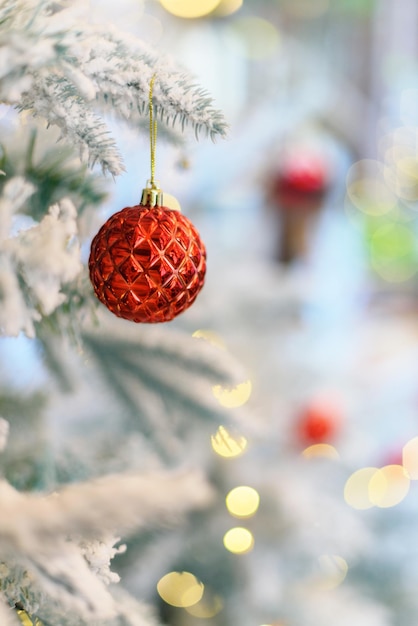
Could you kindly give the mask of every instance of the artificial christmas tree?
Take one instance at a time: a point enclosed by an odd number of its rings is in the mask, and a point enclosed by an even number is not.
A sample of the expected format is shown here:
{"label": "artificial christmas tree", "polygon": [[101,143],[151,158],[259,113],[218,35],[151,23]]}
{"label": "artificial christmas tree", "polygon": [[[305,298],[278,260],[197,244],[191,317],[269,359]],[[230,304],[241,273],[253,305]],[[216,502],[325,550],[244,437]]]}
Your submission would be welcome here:
{"label": "artificial christmas tree", "polygon": [[[104,183],[99,176],[89,174],[73,150],[75,144],[86,162],[116,176],[122,171],[120,152],[98,112],[109,112],[128,121],[135,152],[148,155],[148,145],[135,130],[148,130],[149,83],[156,74],[154,97],[161,134],[176,142],[187,128],[219,137],[226,131],[222,117],[187,75],[131,37],[83,19],[73,3],[1,2],[1,98],[21,109],[20,115],[8,105],[1,123],[1,296],[0,324],[3,334],[19,337],[1,340],[0,452],[0,623],[9,626],[150,626],[154,624],[240,626],[384,626],[415,623],[417,615],[413,550],[416,507],[401,465],[393,469],[393,447],[399,460],[408,432],[394,416],[409,413],[414,435],[414,357],[390,350],[399,345],[398,320],[393,321],[393,342],[384,343],[385,330],[358,305],[353,258],[345,258],[347,227],[336,210],[332,227],[321,240],[319,262],[313,253],[310,271],[268,264],[261,215],[246,225],[251,201],[256,208],[262,193],[248,194],[256,154],[262,154],[278,116],[276,107],[256,104],[266,132],[246,113],[240,129],[248,144],[243,151],[238,132],[218,164],[210,153],[204,166],[189,174],[189,191],[199,209],[206,203],[216,216],[200,220],[205,241],[212,220],[213,240],[207,243],[210,262],[206,285],[193,307],[168,325],[136,325],[110,315],[96,300],[87,273],[89,242],[103,221]],[[301,407],[335,392],[344,420],[325,444],[308,412],[308,439],[297,436]],[[167,20],[166,41],[192,26]],[[240,211],[229,211],[229,235],[219,207],[235,201]],[[221,345],[219,334],[247,366],[240,368]],[[415,331],[413,322],[400,339],[412,350]],[[406,497],[398,509],[390,509],[392,489]],[[399,394],[388,383],[400,360]],[[398,522],[408,538],[408,549],[399,547]],[[335,412],[325,419],[329,435],[336,423]],[[226,260],[220,248],[240,242]],[[367,469],[367,481],[358,485],[358,468]],[[113,212],[132,201],[131,189],[128,202],[106,207]],[[258,235],[264,255],[253,244]],[[390,454],[385,451],[385,437],[390,438]],[[314,65],[307,63],[303,73],[310,74]],[[265,62],[253,70],[262,76]]]}
{"label": "artificial christmas tree", "polygon": [[[81,260],[88,212],[104,198],[103,188],[84,166],[75,164],[72,148],[54,148],[57,136],[53,129],[45,130],[45,125],[58,127],[61,141],[78,146],[84,161],[116,176],[123,170],[122,159],[99,111],[111,110],[139,128],[145,119],[150,77],[155,73],[154,101],[162,133],[173,137],[172,124],[178,119],[183,130],[188,123],[197,133],[203,128],[212,136],[226,132],[222,116],[211,107],[211,100],[182,73],[135,40],[108,27],[91,25],[81,3],[69,5],[44,1],[5,1],[0,4],[1,101],[11,109],[2,134],[1,222],[1,328],[3,335],[25,334],[36,342],[35,362],[54,373],[56,394],[74,389],[76,374],[71,372],[71,361],[80,370],[76,349],[99,356],[102,373],[107,374],[109,347],[102,343],[106,326],[99,324],[100,332],[88,331],[95,300]],[[157,415],[145,388],[139,400],[137,386],[164,379],[172,350],[178,358],[183,350],[184,367],[176,368],[165,395],[188,410],[205,405],[208,418],[219,414],[215,401],[208,408],[197,390],[210,378],[215,382],[230,380],[231,364],[221,363],[210,347],[181,335],[170,344],[164,335],[152,334],[128,341],[135,354],[129,368],[137,388],[133,392],[123,364],[130,355],[120,336],[112,347],[111,384],[124,387],[125,420],[131,419],[131,435],[99,462],[101,446],[110,447],[110,431],[101,440],[95,430],[96,452],[91,459],[86,452],[88,435],[76,454],[74,440],[66,429],[64,415],[60,413],[57,438],[54,442],[47,433],[52,424],[45,411],[46,393],[26,392],[14,384],[2,394],[2,436],[1,531],[1,625],[20,623],[47,624],[150,624],[154,621],[148,610],[122,592],[112,589],[119,578],[109,570],[110,559],[121,550],[116,533],[130,534],[142,526],[162,522],[209,502],[211,490],[199,472],[180,470],[175,443],[181,431],[181,419],[169,428]],[[150,438],[158,455],[153,462],[128,463],[128,439],[134,457]],[[26,117],[26,128],[19,132],[19,116],[12,107],[41,120],[36,124]],[[135,364],[142,347],[146,354],[147,367],[140,376]],[[182,380],[192,366],[196,383],[191,392]],[[5,446],[7,423],[11,423],[9,445]],[[117,376],[118,349],[123,376]],[[153,403],[162,403],[160,386]],[[73,391],[70,397],[75,412],[77,400]],[[63,490],[63,483],[79,481]],[[183,341],[194,345],[183,349]],[[167,470],[168,458],[174,470]]]}

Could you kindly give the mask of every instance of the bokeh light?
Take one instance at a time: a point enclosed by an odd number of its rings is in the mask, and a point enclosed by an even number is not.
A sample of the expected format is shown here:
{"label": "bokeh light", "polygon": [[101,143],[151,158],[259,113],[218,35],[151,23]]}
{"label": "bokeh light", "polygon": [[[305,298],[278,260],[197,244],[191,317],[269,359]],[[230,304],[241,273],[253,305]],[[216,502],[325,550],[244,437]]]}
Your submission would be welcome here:
{"label": "bokeh light", "polygon": [[190,19],[202,17],[212,12],[219,4],[221,0],[160,0],[161,5],[170,13],[178,17]]}
{"label": "bokeh light", "polygon": [[245,54],[249,59],[263,59],[272,55],[278,50],[280,39],[278,31],[272,23],[262,18],[253,16],[236,18],[231,26],[231,31],[242,41]]}
{"label": "bokeh light", "polygon": [[387,214],[396,207],[398,201],[396,196],[393,191],[389,188],[385,180],[383,163],[370,159],[366,159],[357,162],[350,168],[347,177],[346,184],[347,194],[352,204],[360,211],[365,214],[373,216],[379,216]]}
{"label": "bokeh light", "polygon": [[399,465],[387,465],[374,473],[370,480],[369,487],[370,501],[375,505],[381,508],[386,508],[395,506],[401,502],[408,494],[410,486],[410,480],[403,466]]}
{"label": "bokeh light", "polygon": [[213,331],[209,329],[199,329],[193,332],[192,337],[198,339],[202,339],[208,342],[213,345],[222,349],[225,349],[225,345],[223,340],[220,335]]}
{"label": "bokeh light", "polygon": [[248,529],[241,527],[234,527],[227,531],[224,536],[223,541],[225,548],[229,551],[235,554],[244,554],[248,552],[253,549],[254,543],[254,538],[252,534]]}
{"label": "bokeh light", "polygon": [[185,607],[185,610],[191,615],[198,618],[203,619],[209,619],[214,617],[219,614],[222,610],[224,605],[222,598],[216,594],[209,594],[206,588],[205,589],[202,599],[197,603],[189,607]]}
{"label": "bokeh light", "polygon": [[217,17],[225,17],[231,15],[236,12],[241,8],[243,4],[243,0],[222,0],[219,4],[215,9],[212,14]]}
{"label": "bokeh light", "polygon": [[315,444],[306,448],[302,451],[302,455],[307,459],[320,458],[324,458],[336,460],[340,458],[339,454],[336,448],[329,444]]}
{"label": "bokeh light", "polygon": [[408,475],[411,480],[418,480],[418,436],[412,439],[403,447],[402,456],[403,467],[404,467]]}
{"label": "bokeh light", "polygon": [[211,444],[215,453],[224,458],[234,458],[242,455],[247,448],[248,443],[245,437],[238,435],[231,435],[224,426],[220,426],[217,431],[216,434],[211,436]]}
{"label": "bokeh light", "polygon": [[411,228],[407,225],[397,222],[388,221],[377,228],[371,236],[370,247],[371,263],[376,272],[385,280],[389,282],[402,282],[411,278],[418,271],[418,259],[416,238]]}
{"label": "bokeh light", "polygon": [[176,197],[171,194],[164,192],[163,195],[163,205],[168,208],[172,210],[176,210],[181,212],[181,207],[180,203]]}
{"label": "bokeh light", "polygon": [[254,488],[246,486],[240,486],[231,490],[226,497],[226,506],[230,514],[236,517],[243,518],[254,516],[259,506],[260,498],[258,493]]}
{"label": "bokeh light", "polygon": [[367,467],[356,471],[350,476],[346,482],[344,490],[344,498],[347,504],[351,506],[353,509],[364,510],[372,507],[373,505],[370,499],[369,486],[370,481],[378,469],[375,467]]}
{"label": "bokeh light", "polygon": [[250,398],[252,390],[252,384],[250,380],[245,381],[232,388],[225,388],[220,385],[216,385],[212,387],[213,394],[221,405],[226,408],[235,408],[244,405]]}
{"label": "bokeh light", "polygon": [[157,584],[157,590],[161,598],[168,604],[172,606],[185,608],[193,605],[200,601],[203,595],[204,590],[204,586],[192,573],[184,572],[171,572],[162,577]]}
{"label": "bokeh light", "polygon": [[337,555],[323,555],[318,558],[322,577],[320,584],[322,589],[331,589],[340,585],[346,577],[348,570],[348,565],[345,559]]}
{"label": "bokeh light", "polygon": [[403,200],[413,202],[418,201],[418,157],[417,153],[418,137],[418,129],[413,126],[405,126],[396,129],[384,137],[381,143],[380,148],[383,155],[385,180],[388,186],[397,196]]}

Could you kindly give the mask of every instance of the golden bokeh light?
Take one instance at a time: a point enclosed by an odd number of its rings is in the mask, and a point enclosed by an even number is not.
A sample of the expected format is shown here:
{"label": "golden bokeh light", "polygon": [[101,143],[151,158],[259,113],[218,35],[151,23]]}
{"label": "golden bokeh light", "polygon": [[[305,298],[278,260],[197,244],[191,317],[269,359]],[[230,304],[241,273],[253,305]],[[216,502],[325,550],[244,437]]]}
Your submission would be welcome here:
{"label": "golden bokeh light", "polygon": [[418,480],[418,436],[412,439],[403,447],[402,456],[403,467],[404,467],[408,475],[411,480]]}
{"label": "golden bokeh light", "polygon": [[370,159],[365,159],[355,163],[349,170],[346,181],[347,195],[354,206],[363,213],[372,216],[380,216],[388,213],[396,207],[397,203],[397,198],[394,192],[390,189],[385,180],[384,169],[383,164],[378,161]]}
{"label": "golden bokeh light", "polygon": [[375,505],[381,508],[387,508],[395,506],[401,502],[408,494],[410,487],[410,480],[404,467],[400,465],[388,465],[376,471],[369,481],[369,493],[370,501]]}
{"label": "golden bokeh light", "polygon": [[211,436],[211,444],[215,453],[224,458],[234,458],[243,454],[247,447],[248,443],[245,437],[238,435],[232,436],[225,427],[221,426],[217,430],[216,434]]}
{"label": "golden bokeh light", "polygon": [[214,396],[223,407],[228,408],[236,408],[245,404],[250,398],[252,390],[252,384],[250,380],[245,381],[232,388],[226,388],[219,385],[212,386],[212,391]]}
{"label": "golden bokeh light", "polygon": [[242,41],[244,52],[247,58],[256,60],[265,58],[274,54],[279,48],[280,39],[278,31],[272,23],[262,18],[251,16],[236,18],[231,27],[232,32]]}
{"label": "golden bokeh light", "polygon": [[207,594],[206,588],[202,598],[202,599],[194,605],[190,607],[185,607],[186,611],[191,615],[198,618],[203,619],[209,619],[214,617],[219,614],[222,610],[224,605],[221,597],[218,595]]}
{"label": "golden bokeh light", "polygon": [[199,329],[193,332],[192,337],[198,339],[202,339],[215,346],[222,349],[225,349],[225,345],[223,340],[220,335],[213,331],[209,329]]}
{"label": "golden bokeh light", "polygon": [[348,505],[355,509],[364,510],[373,507],[373,503],[370,498],[369,485],[370,481],[378,469],[374,467],[367,467],[356,471],[350,476],[346,482],[344,490],[344,499]]}
{"label": "golden bokeh light", "polygon": [[190,19],[202,17],[209,14],[220,4],[220,0],[160,0],[161,5],[170,13],[178,17]]}
{"label": "golden bokeh light", "polygon": [[222,0],[219,4],[214,10],[212,14],[217,17],[225,17],[231,15],[239,10],[243,5],[243,0]]}
{"label": "golden bokeh light", "polygon": [[258,493],[254,488],[246,486],[240,486],[231,490],[226,497],[226,506],[230,514],[239,518],[247,518],[253,516],[256,512],[259,506],[260,498]]}
{"label": "golden bokeh light", "polygon": [[157,590],[161,598],[168,604],[172,606],[186,608],[198,603],[202,598],[204,590],[204,585],[192,574],[188,572],[170,572],[161,578],[157,584]]}
{"label": "golden bokeh light", "polygon": [[176,197],[171,194],[164,192],[163,197],[163,205],[168,208],[172,210],[175,210],[181,212],[181,206],[179,201],[178,201]]}
{"label": "golden bokeh light", "polygon": [[325,458],[334,460],[338,460],[340,457],[338,452],[335,447],[329,444],[315,444],[308,447],[302,451],[302,456],[307,459],[320,458]]}
{"label": "golden bokeh light", "polygon": [[343,557],[336,555],[323,555],[318,558],[322,577],[320,584],[321,589],[333,589],[340,585],[346,577],[348,570],[348,564]]}
{"label": "golden bokeh light", "polygon": [[254,538],[252,534],[248,529],[241,527],[234,527],[227,531],[224,536],[223,541],[225,548],[229,551],[235,554],[243,554],[247,553],[252,550],[254,543]]}
{"label": "golden bokeh light", "polygon": [[382,142],[381,146],[385,165],[385,179],[388,185],[401,200],[415,202],[418,198],[418,155],[417,151],[418,139],[418,130],[416,127],[407,126],[396,129],[386,136]]}

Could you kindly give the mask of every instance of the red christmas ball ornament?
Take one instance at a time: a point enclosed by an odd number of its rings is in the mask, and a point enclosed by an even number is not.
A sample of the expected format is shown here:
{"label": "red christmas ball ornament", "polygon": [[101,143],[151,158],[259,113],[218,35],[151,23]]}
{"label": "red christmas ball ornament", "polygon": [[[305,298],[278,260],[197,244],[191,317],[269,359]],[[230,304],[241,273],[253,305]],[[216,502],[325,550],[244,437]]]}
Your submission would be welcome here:
{"label": "red christmas ball ornament", "polygon": [[144,189],[141,204],[125,208],[111,216],[92,240],[89,262],[90,279],[97,297],[116,316],[139,323],[154,323],[170,321],[191,306],[203,286],[206,268],[206,250],[197,230],[189,219],[177,211],[161,205],[162,195],[159,189]]}
{"label": "red christmas ball ornament", "polygon": [[323,400],[316,400],[304,407],[299,414],[296,423],[296,432],[298,440],[304,445],[312,445],[322,443],[328,443],[334,440],[340,429],[341,425],[341,414],[337,405],[331,401]]}

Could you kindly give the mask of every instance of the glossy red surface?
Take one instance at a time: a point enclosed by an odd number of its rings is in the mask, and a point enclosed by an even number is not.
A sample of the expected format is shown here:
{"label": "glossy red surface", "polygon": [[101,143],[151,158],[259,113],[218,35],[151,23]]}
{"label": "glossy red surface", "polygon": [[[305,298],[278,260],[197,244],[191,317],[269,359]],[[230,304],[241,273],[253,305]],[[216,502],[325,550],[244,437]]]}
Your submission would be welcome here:
{"label": "glossy red surface", "polygon": [[194,225],[181,213],[165,207],[149,207],[139,205],[125,208],[110,217],[92,240],[89,262],[90,277],[96,296],[115,315],[135,322],[154,323],[169,321],[190,307],[203,287],[206,269],[206,250]]}

